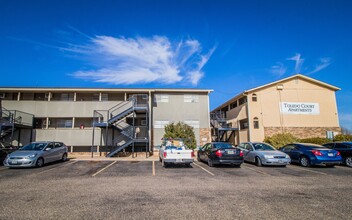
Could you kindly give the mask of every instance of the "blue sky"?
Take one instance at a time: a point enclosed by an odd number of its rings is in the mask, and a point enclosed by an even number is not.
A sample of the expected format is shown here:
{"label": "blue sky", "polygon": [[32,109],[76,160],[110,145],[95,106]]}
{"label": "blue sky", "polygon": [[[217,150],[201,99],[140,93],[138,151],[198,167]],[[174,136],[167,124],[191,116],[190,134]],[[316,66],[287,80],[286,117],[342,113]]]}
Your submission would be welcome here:
{"label": "blue sky", "polygon": [[336,94],[339,109],[340,125],[352,130],[352,90],[351,82],[352,64],[350,56],[352,49],[352,1],[344,0],[306,0],[284,1],[279,0],[213,1],[198,0],[158,1],[112,1],[64,0],[38,1],[0,0],[0,67],[1,77],[0,86],[77,87],[140,88],[190,88],[213,89],[210,99],[212,109],[244,90],[252,88],[299,73],[306,75],[341,88]]}

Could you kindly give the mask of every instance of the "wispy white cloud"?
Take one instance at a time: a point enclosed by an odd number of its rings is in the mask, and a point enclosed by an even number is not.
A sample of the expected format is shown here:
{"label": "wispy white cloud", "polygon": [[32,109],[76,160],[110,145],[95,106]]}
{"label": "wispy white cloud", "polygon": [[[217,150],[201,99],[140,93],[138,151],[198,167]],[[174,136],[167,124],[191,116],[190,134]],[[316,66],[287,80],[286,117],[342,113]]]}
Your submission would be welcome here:
{"label": "wispy white cloud", "polygon": [[280,77],[284,75],[289,69],[290,73],[292,68],[287,68],[290,66],[286,63],[287,62],[291,61],[295,61],[294,73],[302,73],[308,75],[318,72],[326,68],[332,63],[330,58],[327,57],[319,59],[319,63],[314,66],[314,70],[312,67],[305,65],[304,69],[303,67],[303,62],[306,60],[302,58],[302,57],[300,53],[296,53],[293,57],[287,58],[286,58],[286,62],[283,62],[277,62],[276,65],[271,66],[269,70],[270,73],[278,77]]}
{"label": "wispy white cloud", "polygon": [[287,67],[284,66],[283,63],[279,62],[275,65],[271,66],[270,70],[269,71],[274,75],[278,77],[279,77],[283,76],[286,72],[287,71]]}
{"label": "wispy white cloud", "polygon": [[296,73],[300,73],[301,71],[302,65],[304,61],[305,60],[301,58],[301,54],[297,53],[296,55],[290,58],[285,59],[288,60],[296,61],[295,62],[295,71]]}
{"label": "wispy white cloud", "polygon": [[159,36],[148,38],[141,37],[131,38],[104,36],[96,36],[89,39],[88,43],[84,45],[72,45],[62,49],[69,52],[83,55],[95,63],[98,69],[92,70],[82,70],[73,73],[73,76],[83,79],[113,84],[161,83],[164,84],[172,84],[180,82],[190,83],[196,86],[205,73],[201,70],[209,60],[215,49],[215,47],[211,49],[208,53],[202,54],[201,44],[196,40],[188,40],[176,42],[171,42],[167,37]]}
{"label": "wispy white cloud", "polygon": [[331,59],[329,58],[320,58],[320,63],[316,65],[313,71],[306,73],[308,74],[312,74],[320,71],[324,69],[330,65],[331,63]]}

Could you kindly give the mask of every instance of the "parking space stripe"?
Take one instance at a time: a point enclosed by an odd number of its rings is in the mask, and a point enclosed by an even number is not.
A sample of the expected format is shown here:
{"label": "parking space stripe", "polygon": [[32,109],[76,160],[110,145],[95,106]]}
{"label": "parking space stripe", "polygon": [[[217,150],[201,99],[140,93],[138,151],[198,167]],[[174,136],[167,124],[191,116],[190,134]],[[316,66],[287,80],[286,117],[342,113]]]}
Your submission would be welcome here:
{"label": "parking space stripe", "polygon": [[311,170],[308,168],[303,168],[294,166],[290,165],[292,166],[287,166],[290,168],[294,170],[301,170],[310,172],[318,174],[325,175],[329,176],[330,175],[322,172]]}
{"label": "parking space stripe", "polygon": [[352,171],[352,168],[351,167],[343,166],[339,165],[341,166],[335,166],[335,168],[346,170],[348,170]]}
{"label": "parking space stripe", "polygon": [[34,173],[34,175],[37,174],[41,174],[52,170],[57,168],[72,164],[76,163],[78,161],[72,161],[74,162],[64,164],[62,165],[51,168],[37,173]]}
{"label": "parking space stripe", "polygon": [[152,175],[155,176],[155,161],[152,161]]}
{"label": "parking space stripe", "polygon": [[206,172],[213,176],[215,176],[215,174],[214,174],[201,166],[194,162],[193,164],[197,166]]}
{"label": "parking space stripe", "polygon": [[107,166],[98,171],[92,175],[92,177],[96,176],[98,174],[111,166],[117,162],[118,161],[115,161],[113,162]]}
{"label": "parking space stripe", "polygon": [[9,169],[6,167],[4,167],[0,169],[0,171]]}
{"label": "parking space stripe", "polygon": [[252,170],[253,171],[266,175],[271,176],[271,175],[265,172],[252,168],[246,165],[242,165],[243,168]]}

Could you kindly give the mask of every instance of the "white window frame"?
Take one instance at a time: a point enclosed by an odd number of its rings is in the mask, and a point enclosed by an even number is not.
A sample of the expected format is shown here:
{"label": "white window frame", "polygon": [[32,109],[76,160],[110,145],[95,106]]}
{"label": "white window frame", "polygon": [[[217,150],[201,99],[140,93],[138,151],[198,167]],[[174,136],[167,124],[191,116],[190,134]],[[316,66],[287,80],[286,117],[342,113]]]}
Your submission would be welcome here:
{"label": "white window frame", "polygon": [[164,129],[166,125],[168,125],[170,122],[167,120],[155,120],[154,123],[154,128],[157,128]]}
{"label": "white window frame", "polygon": [[157,103],[168,103],[169,101],[169,95],[167,94],[155,94],[154,97],[154,102]]}
{"label": "white window frame", "polygon": [[184,97],[184,102],[187,103],[198,103],[199,101],[199,95],[189,94],[185,94]]}
{"label": "white window frame", "polygon": [[196,129],[200,128],[200,121],[198,120],[185,120],[184,123],[194,128],[198,128]]}

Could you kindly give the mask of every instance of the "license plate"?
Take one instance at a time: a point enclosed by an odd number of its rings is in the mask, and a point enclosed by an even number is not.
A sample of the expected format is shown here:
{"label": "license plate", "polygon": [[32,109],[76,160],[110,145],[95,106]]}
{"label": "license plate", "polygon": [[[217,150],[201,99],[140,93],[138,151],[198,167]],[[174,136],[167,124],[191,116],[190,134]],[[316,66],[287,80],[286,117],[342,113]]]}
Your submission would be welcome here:
{"label": "license plate", "polygon": [[228,154],[234,154],[234,151],[232,150],[227,151]]}
{"label": "license plate", "polygon": [[278,160],[279,164],[280,163],[284,162],[282,160]]}
{"label": "license plate", "polygon": [[333,157],[335,155],[332,153],[328,153],[329,158],[330,157]]}
{"label": "license plate", "polygon": [[176,162],[182,162],[182,159],[176,159]]}
{"label": "license plate", "polygon": [[11,161],[11,164],[17,164],[17,161]]}

